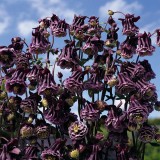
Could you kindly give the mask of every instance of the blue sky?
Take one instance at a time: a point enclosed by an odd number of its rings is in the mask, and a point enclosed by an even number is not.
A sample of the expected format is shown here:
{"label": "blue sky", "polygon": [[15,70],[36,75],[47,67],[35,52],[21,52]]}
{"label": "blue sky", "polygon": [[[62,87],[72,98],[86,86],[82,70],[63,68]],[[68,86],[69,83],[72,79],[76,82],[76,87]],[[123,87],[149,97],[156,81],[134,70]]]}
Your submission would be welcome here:
{"label": "blue sky", "polygon": [[[147,0],[104,0],[83,0],[79,1],[75,0],[1,0],[0,3],[0,45],[8,45],[12,37],[19,36],[26,39],[27,42],[30,43],[31,37],[32,28],[36,27],[38,23],[37,20],[47,16],[51,16],[53,12],[58,15],[61,19],[65,18],[68,23],[72,22],[74,14],[80,15],[78,14],[90,16],[94,15],[100,17],[100,21],[103,22],[107,19],[107,10],[110,9],[114,11],[121,11],[125,13],[133,13],[138,16],[139,14],[141,17],[140,21],[136,24],[141,28],[141,31],[149,31],[152,33],[156,28],[160,28],[160,19],[157,17],[160,17],[160,9],[159,11],[160,1],[158,0],[151,1]],[[157,76],[152,82],[156,84],[158,93],[160,98],[160,70],[159,72],[160,65],[159,61],[160,57],[160,48],[157,47],[157,51],[150,57],[146,57],[150,62]],[[160,117],[160,112],[153,112],[150,117]],[[155,36],[153,36],[153,44],[155,44]],[[118,15],[114,17],[116,19]]]}

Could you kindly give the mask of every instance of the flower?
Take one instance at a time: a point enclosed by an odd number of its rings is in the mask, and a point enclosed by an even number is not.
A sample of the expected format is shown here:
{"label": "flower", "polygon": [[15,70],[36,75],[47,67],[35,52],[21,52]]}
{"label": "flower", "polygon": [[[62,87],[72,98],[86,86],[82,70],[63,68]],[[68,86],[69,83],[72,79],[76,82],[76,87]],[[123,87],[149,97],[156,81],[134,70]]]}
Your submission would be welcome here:
{"label": "flower", "polygon": [[79,157],[79,150],[77,149],[73,150],[70,152],[70,157],[76,159]]}
{"label": "flower", "polygon": [[157,29],[156,32],[157,33],[156,42],[157,45],[160,46],[160,29]]}
{"label": "flower", "polygon": [[34,132],[34,126],[31,124],[24,124],[21,128],[20,130],[20,134],[22,138],[28,138],[32,136],[33,136]]}
{"label": "flower", "polygon": [[58,67],[59,66],[63,69],[67,68],[68,69],[72,68],[76,65],[78,65],[79,61],[79,59],[77,55],[77,49],[75,47],[75,41],[72,41],[66,45],[62,50],[61,55],[60,53],[57,63]]}
{"label": "flower", "polygon": [[138,87],[138,93],[137,91],[138,98],[146,100],[151,98],[154,94],[155,90],[156,89],[154,85],[150,83],[145,81],[142,79],[143,80],[138,80],[136,83],[137,89]]}
{"label": "flower", "polygon": [[53,75],[51,74],[49,69],[45,68],[44,71],[43,69],[39,77],[38,92],[39,95],[49,95],[54,94],[55,96],[58,92],[58,87],[55,82],[54,79]]}
{"label": "flower", "polygon": [[119,73],[118,76],[118,84],[116,86],[116,92],[119,94],[127,94],[136,90],[136,88],[135,84],[131,81],[127,73],[125,72],[121,72],[123,73]]}
{"label": "flower", "polygon": [[63,139],[60,138],[56,139],[54,143],[47,149],[46,148],[43,152],[42,150],[41,158],[42,156],[42,160],[54,160],[56,158],[61,159],[63,158],[63,154],[62,149],[63,149],[66,142],[66,139]]}
{"label": "flower", "polygon": [[149,125],[145,125],[147,124],[143,125],[139,131],[139,140],[143,142],[143,143],[147,143],[152,141],[155,137],[155,131],[154,127],[153,127]]}
{"label": "flower", "polygon": [[121,46],[120,50],[121,48],[121,56],[126,59],[132,58],[133,55],[136,51],[137,42],[137,38],[133,36],[131,37],[127,37],[125,41],[121,43],[120,48]]}
{"label": "flower", "polygon": [[34,32],[32,32],[32,41],[29,47],[29,52],[37,54],[45,53],[49,48],[50,47],[50,43],[44,35],[42,31],[41,32],[40,27],[36,27],[38,28],[34,28]]}
{"label": "flower", "polygon": [[14,138],[15,139],[8,140],[6,144],[3,144],[2,150],[1,150],[0,154],[0,158],[1,160],[16,159],[20,159],[20,155],[21,151],[18,147],[18,139]]}
{"label": "flower", "polygon": [[17,52],[18,51],[22,51],[24,44],[24,40],[23,40],[19,37],[15,37],[11,39],[12,44],[8,46],[10,47],[8,48],[12,48]]}
{"label": "flower", "polygon": [[70,92],[74,93],[78,93],[82,92],[83,88],[84,90],[83,82],[84,72],[81,71],[81,68],[78,69],[72,72],[72,75],[68,78],[65,79],[63,85],[64,83],[64,87],[68,89]]}
{"label": "flower", "polygon": [[140,18],[140,16],[134,17],[134,14],[126,14],[125,17],[125,19],[121,18],[118,19],[121,21],[122,21],[122,25],[123,27],[122,31],[124,35],[131,35],[136,34],[139,30],[139,29],[134,23],[138,21]]}
{"label": "flower", "polygon": [[23,151],[24,153],[24,154],[23,158],[26,159],[31,160],[38,159],[38,154],[39,150],[38,147],[34,146],[26,146]]}
{"label": "flower", "polygon": [[28,71],[22,69],[18,69],[12,74],[11,78],[8,78],[6,82],[6,88],[8,92],[13,92],[14,94],[23,95],[26,91],[26,85],[25,81],[26,79],[26,75]]}
{"label": "flower", "polygon": [[138,100],[134,98],[131,98],[129,107],[127,113],[129,121],[129,122],[138,124],[142,124],[147,121],[149,114],[148,108],[144,105],[142,106]]}
{"label": "flower", "polygon": [[99,110],[96,110],[94,106],[94,103],[87,102],[87,104],[86,104],[84,109],[81,109],[80,116],[81,118],[87,121],[97,121],[99,119],[100,115]]}
{"label": "flower", "polygon": [[67,34],[66,29],[67,31],[68,25],[65,21],[66,20],[60,20],[54,13],[51,18],[50,27],[52,34],[56,37],[65,37]]}
{"label": "flower", "polygon": [[136,51],[139,56],[147,56],[152,55],[152,54],[155,50],[155,48],[156,47],[152,46],[151,41],[151,37],[150,39],[151,35],[149,32],[148,35],[145,31],[143,34],[141,33],[138,34],[138,45]]}
{"label": "flower", "polygon": [[0,63],[3,67],[4,66],[8,68],[13,66],[14,65],[16,56],[13,49],[11,48],[9,48],[5,46],[0,46]]}
{"label": "flower", "polygon": [[70,125],[68,129],[69,135],[72,140],[79,140],[83,139],[86,135],[88,131],[88,130],[87,126],[82,122],[80,121],[76,121],[74,122]]}

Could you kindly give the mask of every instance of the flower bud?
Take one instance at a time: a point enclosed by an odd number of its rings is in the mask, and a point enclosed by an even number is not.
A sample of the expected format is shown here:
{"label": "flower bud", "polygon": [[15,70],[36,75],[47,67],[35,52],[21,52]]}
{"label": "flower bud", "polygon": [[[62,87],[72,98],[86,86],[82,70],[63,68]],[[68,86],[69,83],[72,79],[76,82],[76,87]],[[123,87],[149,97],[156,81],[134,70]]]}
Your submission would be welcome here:
{"label": "flower bud", "polygon": [[9,121],[13,120],[14,116],[14,113],[9,113],[9,115],[7,117],[7,121]]}
{"label": "flower bud", "polygon": [[44,99],[41,101],[43,106],[46,107],[48,106],[48,101],[45,99]]}
{"label": "flower bud", "polygon": [[112,10],[108,10],[108,15],[110,15],[110,16],[114,14],[114,12]]}
{"label": "flower bud", "polygon": [[2,91],[0,94],[0,100],[4,99],[5,97],[6,99],[7,93],[4,91]]}
{"label": "flower bud", "polygon": [[154,107],[156,111],[160,111],[160,101],[158,101],[155,103],[155,107]]}
{"label": "flower bud", "polygon": [[79,150],[77,149],[73,150],[70,152],[70,157],[76,159],[79,157]]}

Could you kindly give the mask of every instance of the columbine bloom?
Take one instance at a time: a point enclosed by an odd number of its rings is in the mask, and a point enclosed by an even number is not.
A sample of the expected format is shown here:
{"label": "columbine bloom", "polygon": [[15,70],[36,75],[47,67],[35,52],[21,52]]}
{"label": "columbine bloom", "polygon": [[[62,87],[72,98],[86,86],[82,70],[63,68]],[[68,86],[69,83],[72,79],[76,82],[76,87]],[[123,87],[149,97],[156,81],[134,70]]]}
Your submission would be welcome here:
{"label": "columbine bloom", "polygon": [[51,18],[50,27],[52,34],[56,37],[62,37],[66,36],[67,32],[66,31],[68,27],[68,24],[64,21],[66,20],[60,20],[54,13]]}
{"label": "columbine bloom", "polygon": [[141,33],[138,34],[138,45],[136,51],[139,56],[147,56],[152,55],[152,54],[155,50],[155,48],[156,47],[152,46],[151,41],[151,37],[150,39],[151,35],[149,32],[148,35],[145,31],[143,34]]}
{"label": "columbine bloom", "polygon": [[87,126],[82,122],[80,121],[76,121],[72,123],[68,129],[69,135],[72,140],[79,140],[83,139],[86,135],[88,131],[88,130]]}
{"label": "columbine bloom", "polygon": [[85,120],[88,121],[97,121],[100,116],[99,110],[96,110],[95,107],[94,103],[87,102],[87,104],[86,104],[84,109],[81,110],[80,117]]}
{"label": "columbine bloom", "polygon": [[15,63],[17,68],[22,68],[26,69],[29,68],[29,59],[26,54],[19,53],[18,55],[18,52],[16,58]]}
{"label": "columbine bloom", "polygon": [[36,123],[35,133],[38,138],[41,139],[45,139],[49,137],[50,135],[50,130],[49,126],[51,126],[44,121],[42,120],[37,120]]}
{"label": "columbine bloom", "polygon": [[122,31],[124,35],[131,35],[136,34],[139,30],[139,29],[134,23],[138,21],[140,18],[140,16],[136,17],[135,18],[133,13],[132,15],[130,14],[126,14],[125,17],[125,19],[121,18],[118,19],[122,21],[123,30]]}
{"label": "columbine bloom", "polygon": [[139,131],[139,140],[143,142],[143,143],[147,143],[152,141],[155,137],[155,128],[149,125],[145,125],[147,124],[143,125],[143,126]]}
{"label": "columbine bloom", "polygon": [[137,63],[133,63],[127,62],[129,63],[124,63],[121,67],[121,71],[126,72],[128,73],[132,80],[137,80],[143,78],[145,73],[145,68],[139,63],[135,64]]}
{"label": "columbine bloom", "polygon": [[66,89],[67,88],[70,92],[74,93],[78,93],[82,92],[82,91],[84,88],[83,84],[84,72],[83,73],[80,67],[79,69],[78,69],[74,71],[73,72],[71,76],[64,81],[64,85]]}
{"label": "columbine bloom", "polygon": [[38,27],[34,29],[34,32],[32,32],[32,43],[30,44],[29,51],[32,53],[39,54],[44,53],[49,49],[50,45],[50,43],[44,35],[42,31],[41,32],[40,27]]}
{"label": "columbine bloom", "polygon": [[84,23],[86,16],[78,16],[74,15],[74,19],[73,20],[72,25],[70,25],[70,34],[73,35],[74,35],[75,32],[77,28],[81,28],[84,24]]}
{"label": "columbine bloom", "polygon": [[38,154],[39,150],[38,147],[34,146],[26,146],[24,149],[24,154],[23,159],[26,160],[26,159],[31,160],[37,160],[38,158]]}
{"label": "columbine bloom", "polygon": [[54,79],[54,77],[53,76],[47,68],[46,68],[43,70],[42,71],[40,75],[39,83],[38,88],[38,94],[41,95],[48,95],[52,94],[56,95],[58,91],[58,87],[55,82]]}
{"label": "columbine bloom", "polygon": [[32,136],[33,136],[34,132],[34,126],[31,124],[24,124],[21,128],[20,130],[20,134],[22,138],[28,138]]}
{"label": "columbine bloom", "polygon": [[134,98],[132,98],[130,102],[130,103],[127,114],[128,116],[129,122],[138,124],[142,124],[146,121],[147,121],[149,115],[148,108],[144,105],[142,106],[139,102],[139,101]]}
{"label": "columbine bloom", "polygon": [[23,95],[25,93],[26,89],[26,83],[25,83],[27,71],[24,71],[23,69],[19,69],[17,70],[13,73],[11,78],[8,78],[6,82],[6,88],[8,92],[13,92],[14,94]]}
{"label": "columbine bloom", "polygon": [[135,54],[136,51],[137,41],[136,37],[127,37],[125,41],[122,43],[121,43],[120,47],[121,45],[121,56],[126,59],[132,58],[133,54]]}
{"label": "columbine bloom", "polygon": [[16,52],[19,51],[21,51],[22,50],[24,45],[24,41],[19,37],[15,37],[11,39],[12,44],[8,46],[10,47],[8,48],[13,48]]}
{"label": "columbine bloom", "polygon": [[3,144],[2,152],[1,150],[0,153],[0,160],[6,160],[19,159],[20,157],[20,152],[21,152],[19,148],[18,147],[18,140],[16,139],[11,139],[9,142],[8,140],[6,144]]}
{"label": "columbine bloom", "polygon": [[44,150],[43,152],[42,150],[41,158],[42,156],[42,160],[48,160],[61,159],[63,158],[63,154],[62,149],[64,148],[66,141],[67,140],[59,139],[61,138],[57,139],[56,140],[49,148]]}
{"label": "columbine bloom", "polygon": [[119,94],[127,94],[131,92],[136,90],[136,86],[135,85],[130,79],[126,72],[122,73],[119,73],[118,76],[118,84],[116,86],[116,92]]}
{"label": "columbine bloom", "polygon": [[11,48],[9,48],[5,46],[0,46],[0,64],[3,66],[8,67],[12,67],[14,65],[15,59],[16,55],[15,57],[14,50]]}
{"label": "columbine bloom", "polygon": [[147,81],[149,81],[154,78],[155,78],[155,74],[152,69],[150,63],[149,64],[148,60],[144,60],[144,61],[139,62],[145,69],[145,71],[143,79]]}
{"label": "columbine bloom", "polygon": [[160,45],[160,29],[157,29],[156,32],[157,34],[156,43],[159,47]]}
{"label": "columbine bloom", "polygon": [[73,41],[69,43],[62,49],[61,55],[60,53],[57,63],[58,67],[59,66],[63,69],[67,68],[68,69],[72,68],[73,67],[78,64],[79,60],[77,53],[77,49],[75,47],[75,41]]}
{"label": "columbine bloom", "polygon": [[126,123],[125,121],[127,117],[126,113],[125,112],[120,114],[119,114],[117,109],[119,108],[115,109],[117,110],[113,110],[113,108],[110,108],[112,109],[108,111],[108,115],[105,121],[105,125],[108,130],[111,131],[115,132],[122,133],[126,127]]}
{"label": "columbine bloom", "polygon": [[146,100],[151,98],[154,94],[155,90],[156,89],[154,85],[150,83],[145,81],[142,79],[143,80],[138,80],[136,83],[136,85],[138,89],[138,93],[137,94],[138,98]]}

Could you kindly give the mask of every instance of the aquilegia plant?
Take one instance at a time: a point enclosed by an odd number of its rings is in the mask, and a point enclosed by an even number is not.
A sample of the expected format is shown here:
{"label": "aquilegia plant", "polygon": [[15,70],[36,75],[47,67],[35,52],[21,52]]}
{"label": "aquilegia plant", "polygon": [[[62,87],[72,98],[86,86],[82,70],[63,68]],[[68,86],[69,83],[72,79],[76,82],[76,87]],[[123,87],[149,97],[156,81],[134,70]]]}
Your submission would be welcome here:
{"label": "aquilegia plant", "polygon": [[[136,24],[140,17],[133,14],[124,14],[118,11],[116,12],[109,10],[106,22],[100,23],[98,17],[92,16],[91,17],[75,15],[72,24],[68,24],[65,20],[61,20],[58,16],[54,14],[50,17],[39,20],[39,25],[33,29],[31,42],[29,45],[23,38],[17,37],[11,39],[11,44],[7,46],[0,46],[0,149],[0,160],[96,160],[144,160],[145,145],[149,143],[154,146],[159,146],[160,138],[160,133],[158,127],[150,125],[148,121],[148,116],[154,109],[160,112],[160,103],[157,99],[156,86],[150,81],[156,76],[149,62],[145,57],[152,55],[155,50],[151,40],[152,35],[156,36],[156,43],[160,47],[160,29],[156,29],[154,33],[140,32]],[[62,41],[63,48],[57,48],[54,43],[57,39],[64,37]],[[120,30],[114,18],[114,14],[121,14],[123,17],[118,19],[121,25]],[[61,72],[55,72],[58,65],[61,69]],[[118,38],[121,33],[121,39]]]}

